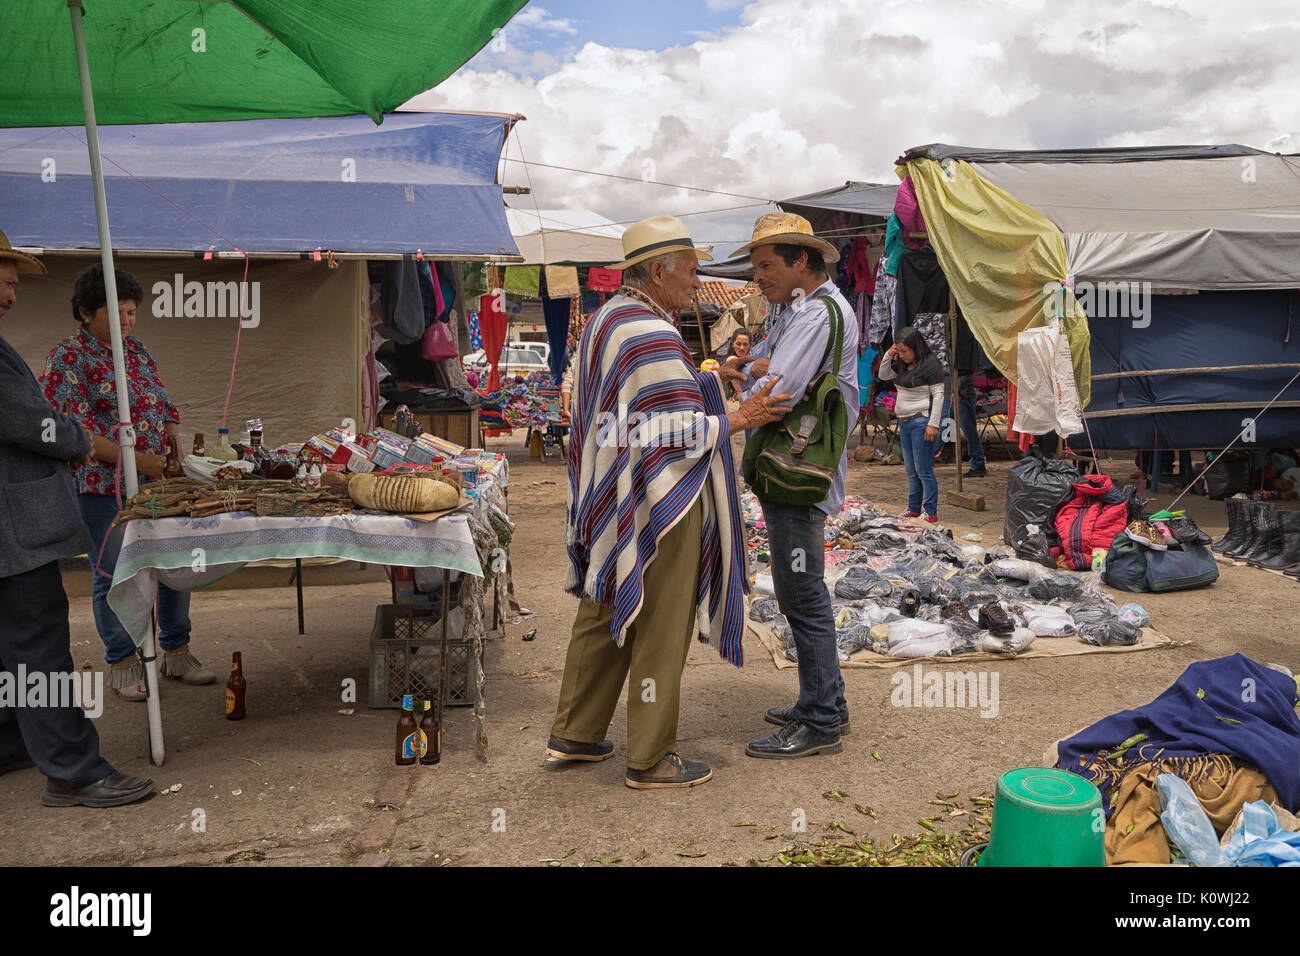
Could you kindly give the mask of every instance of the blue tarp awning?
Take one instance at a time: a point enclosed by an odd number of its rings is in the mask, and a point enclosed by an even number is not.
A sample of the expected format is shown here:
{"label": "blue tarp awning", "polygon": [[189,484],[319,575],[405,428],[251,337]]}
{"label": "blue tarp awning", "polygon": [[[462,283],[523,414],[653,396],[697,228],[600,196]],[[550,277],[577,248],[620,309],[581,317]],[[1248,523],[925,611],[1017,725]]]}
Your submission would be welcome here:
{"label": "blue tarp awning", "polygon": [[[516,255],[496,174],[504,139],[516,116],[474,113],[403,113],[386,115],[381,127],[365,116],[207,123],[101,127],[109,217],[116,252],[246,252],[294,255],[327,249],[337,254],[424,254],[431,257]],[[98,249],[98,237],[83,129],[79,128],[0,129],[0,225],[14,245],[52,250]]]}

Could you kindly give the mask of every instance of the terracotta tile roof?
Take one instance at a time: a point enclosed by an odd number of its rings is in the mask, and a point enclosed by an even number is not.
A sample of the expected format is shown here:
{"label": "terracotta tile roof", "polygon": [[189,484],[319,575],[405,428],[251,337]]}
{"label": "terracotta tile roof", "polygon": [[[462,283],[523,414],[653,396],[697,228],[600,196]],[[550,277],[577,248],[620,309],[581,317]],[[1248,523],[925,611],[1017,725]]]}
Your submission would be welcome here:
{"label": "terracotta tile roof", "polygon": [[702,288],[699,294],[700,300],[710,302],[724,309],[729,307],[745,296],[759,291],[756,285],[750,283],[743,286],[730,286],[721,280],[702,280]]}

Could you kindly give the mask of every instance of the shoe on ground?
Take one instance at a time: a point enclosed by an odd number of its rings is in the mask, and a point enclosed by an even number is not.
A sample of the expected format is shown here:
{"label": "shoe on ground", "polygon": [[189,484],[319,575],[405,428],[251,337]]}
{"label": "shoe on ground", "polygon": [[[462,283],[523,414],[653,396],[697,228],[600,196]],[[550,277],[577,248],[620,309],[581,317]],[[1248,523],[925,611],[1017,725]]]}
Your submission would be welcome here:
{"label": "shoe on ground", "polygon": [[926,514],[922,516],[922,520],[927,523],[933,524],[937,524],[939,519],[938,519],[937,515]]}
{"label": "shoe on ground", "polygon": [[162,658],[162,675],[168,678],[181,681],[189,685],[211,685],[218,681],[217,675],[207,670],[189,651],[189,645],[177,649],[165,651]]}
{"label": "shoe on ground", "polygon": [[548,741],[546,749],[547,756],[567,761],[602,761],[612,756],[614,749],[612,742],[608,740],[590,744],[563,740],[552,736]]}
{"label": "shoe on ground", "polygon": [[142,681],[134,684],[119,688],[114,688],[114,692],[121,698],[125,700],[134,702],[145,701],[148,697],[146,684]]}
{"label": "shoe on ground", "polygon": [[842,752],[843,746],[840,734],[824,734],[797,720],[787,725],[768,737],[749,743],[745,750],[746,755],[759,758],[778,759],[792,759],[822,754],[830,755]]}
{"label": "shoe on ground", "polygon": [[640,789],[657,789],[694,787],[711,779],[712,771],[706,763],[684,760],[678,753],[670,753],[652,768],[645,770],[627,769],[625,783],[629,788]]}
{"label": "shoe on ground", "polygon": [[153,793],[156,786],[151,779],[132,777],[113,771],[102,779],[78,788],[65,781],[49,779],[46,790],[41,799],[43,805],[52,807],[79,806],[103,808],[125,805],[141,800]]}
{"label": "shoe on ground", "polygon": [[1183,516],[1164,520],[1165,524],[1175,539],[1181,544],[1194,545],[1209,545],[1214,540],[1195,524],[1190,517]]}
{"label": "shoe on ground", "polygon": [[1143,519],[1130,522],[1125,531],[1130,538],[1155,550],[1163,551],[1168,550],[1168,543],[1163,533],[1148,520]]}
{"label": "shoe on ground", "polygon": [[[794,715],[795,707],[776,707],[768,709],[764,718],[767,722],[783,727],[796,719]],[[840,714],[839,736],[849,736],[851,728],[848,714]]]}
{"label": "shoe on ground", "polygon": [[898,515],[898,518],[903,519],[915,519],[921,517],[920,513],[908,510]]}
{"label": "shoe on ground", "polygon": [[196,671],[191,671],[187,672],[178,679],[189,685],[209,685],[217,683],[218,679],[216,675],[205,668],[201,667]]}
{"label": "shoe on ground", "polygon": [[980,478],[987,477],[988,474],[986,468],[982,468],[976,469],[972,467],[967,471],[963,473],[963,477],[968,478]]}

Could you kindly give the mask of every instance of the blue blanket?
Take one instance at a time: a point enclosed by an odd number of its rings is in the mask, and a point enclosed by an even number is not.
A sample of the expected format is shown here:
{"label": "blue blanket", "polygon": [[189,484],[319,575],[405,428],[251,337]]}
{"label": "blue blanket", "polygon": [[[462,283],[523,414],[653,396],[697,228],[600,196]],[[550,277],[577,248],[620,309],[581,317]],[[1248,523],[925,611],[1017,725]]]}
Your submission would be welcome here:
{"label": "blue blanket", "polygon": [[[1227,754],[1262,770],[1287,810],[1300,811],[1300,721],[1295,710],[1297,687],[1295,680],[1280,672],[1265,667],[1239,653],[1229,657],[1194,663],[1165,691],[1148,705],[1109,716],[1058,745],[1058,767],[1086,776],[1104,791],[1115,779],[1114,774],[1097,771],[1096,766],[1124,769],[1130,765],[1168,758],[1193,758],[1215,753]],[[1139,732],[1148,738],[1130,749],[1116,762],[1103,759]]]}

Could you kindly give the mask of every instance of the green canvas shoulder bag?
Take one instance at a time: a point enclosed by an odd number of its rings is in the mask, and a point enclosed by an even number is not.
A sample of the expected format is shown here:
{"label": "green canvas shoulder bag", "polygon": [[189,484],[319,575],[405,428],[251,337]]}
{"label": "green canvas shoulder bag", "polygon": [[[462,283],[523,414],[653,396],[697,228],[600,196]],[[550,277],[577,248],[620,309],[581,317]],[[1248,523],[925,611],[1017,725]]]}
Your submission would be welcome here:
{"label": "green canvas shoulder bag", "polygon": [[830,333],[821,365],[833,354],[833,365],[813,380],[804,396],[782,420],[762,426],[746,443],[742,468],[744,478],[761,500],[792,506],[816,505],[827,497],[843,455],[849,432],[848,412],[838,381],[844,338],[844,318],[838,304],[829,296],[820,296],[816,299],[825,303],[830,317]]}

